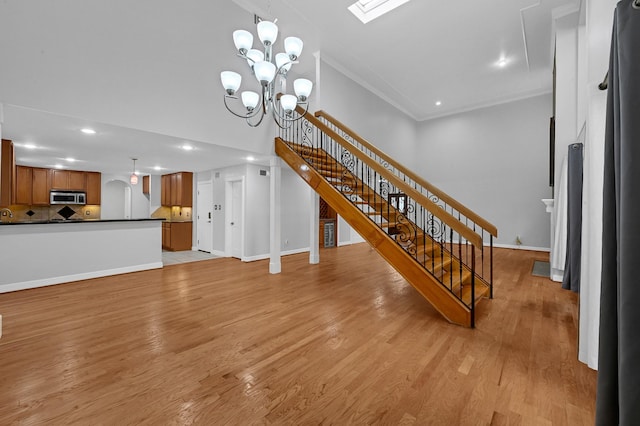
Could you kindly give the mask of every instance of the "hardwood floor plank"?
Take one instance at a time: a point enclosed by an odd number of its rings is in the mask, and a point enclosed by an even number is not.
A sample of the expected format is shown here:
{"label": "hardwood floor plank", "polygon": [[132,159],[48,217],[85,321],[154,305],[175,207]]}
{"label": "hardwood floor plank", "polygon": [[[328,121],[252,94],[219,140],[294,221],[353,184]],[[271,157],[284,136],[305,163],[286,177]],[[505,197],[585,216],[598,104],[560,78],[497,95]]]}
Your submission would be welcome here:
{"label": "hardwood floor plank", "polygon": [[377,424],[483,425],[513,424],[574,425],[594,423],[596,373],[576,360],[577,328],[577,296],[544,278],[530,276],[533,261],[545,258],[538,252],[495,249],[495,299],[480,302],[475,330],[448,324],[406,281],[365,244],[322,250],[319,265],[309,265],[307,253],[282,258],[282,274],[268,275],[267,260],[248,263],[223,258],[0,295],[4,329],[0,344],[0,424]]}

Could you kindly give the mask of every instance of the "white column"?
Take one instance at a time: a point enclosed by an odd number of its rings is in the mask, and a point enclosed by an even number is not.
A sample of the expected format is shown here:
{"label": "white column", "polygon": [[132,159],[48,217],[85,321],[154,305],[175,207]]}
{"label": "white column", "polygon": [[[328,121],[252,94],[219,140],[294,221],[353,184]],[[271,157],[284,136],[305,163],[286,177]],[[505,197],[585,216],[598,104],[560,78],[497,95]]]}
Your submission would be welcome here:
{"label": "white column", "polygon": [[309,188],[310,194],[310,251],[309,264],[317,264],[320,262],[319,253],[319,203],[320,196],[311,188]]}
{"label": "white column", "polygon": [[279,157],[273,156],[270,162],[270,255],[269,272],[272,274],[277,274],[281,272],[281,165]]}

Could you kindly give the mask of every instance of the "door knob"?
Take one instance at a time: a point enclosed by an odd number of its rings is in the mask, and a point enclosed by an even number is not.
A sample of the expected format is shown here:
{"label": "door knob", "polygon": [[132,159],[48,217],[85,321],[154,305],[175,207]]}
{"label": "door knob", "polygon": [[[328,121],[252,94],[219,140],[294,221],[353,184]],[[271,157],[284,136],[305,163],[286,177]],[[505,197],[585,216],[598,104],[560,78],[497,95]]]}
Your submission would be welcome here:
{"label": "door knob", "polygon": [[231,222],[231,225],[234,225],[234,222]]}

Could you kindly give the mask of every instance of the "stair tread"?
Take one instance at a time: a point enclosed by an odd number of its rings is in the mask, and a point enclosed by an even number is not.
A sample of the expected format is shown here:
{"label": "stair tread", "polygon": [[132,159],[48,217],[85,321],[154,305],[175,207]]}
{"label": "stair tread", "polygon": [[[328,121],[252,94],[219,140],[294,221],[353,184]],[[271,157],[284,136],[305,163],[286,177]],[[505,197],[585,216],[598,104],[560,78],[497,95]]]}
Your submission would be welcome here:
{"label": "stair tread", "polygon": [[[490,291],[489,287],[482,283],[476,281],[475,286],[475,299],[476,305],[479,300],[483,298],[488,297]],[[462,295],[462,299],[465,304],[469,305],[471,301],[471,285],[463,286]]]}

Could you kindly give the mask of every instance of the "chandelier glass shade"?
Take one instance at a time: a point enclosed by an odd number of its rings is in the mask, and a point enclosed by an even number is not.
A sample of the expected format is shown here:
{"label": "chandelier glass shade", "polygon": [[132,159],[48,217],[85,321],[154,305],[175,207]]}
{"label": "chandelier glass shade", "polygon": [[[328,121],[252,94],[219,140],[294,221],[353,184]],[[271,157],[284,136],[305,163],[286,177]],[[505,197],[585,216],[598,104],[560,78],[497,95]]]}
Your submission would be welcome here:
{"label": "chandelier glass shade", "polygon": [[[224,100],[225,107],[234,115],[245,119],[250,126],[255,127],[261,124],[265,115],[270,113],[279,127],[287,127],[292,122],[301,118],[308,111],[308,100],[314,84],[309,80],[301,78],[294,81],[293,86],[295,95],[283,93],[276,90],[276,86],[281,87],[285,92],[287,75],[302,53],[304,42],[298,37],[286,37],[283,43],[284,51],[273,55],[273,48],[278,36],[278,28],[276,22],[260,21],[257,25],[257,37],[262,45],[263,50],[253,49],[254,35],[247,30],[237,30],[233,32],[233,40],[239,57],[246,61],[253,75],[259,84],[259,91],[243,91],[240,95],[241,106],[238,113],[230,107],[231,100],[238,100],[237,94],[242,82],[242,76],[238,73],[231,71],[223,71],[220,76],[222,85],[225,91]],[[299,104],[305,111],[297,115],[293,114]]]}

